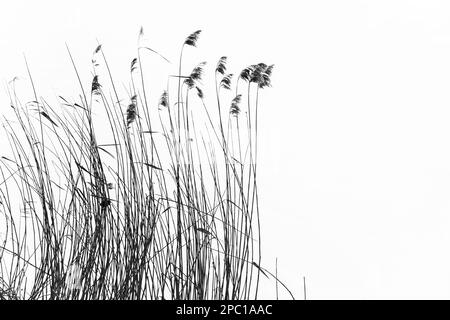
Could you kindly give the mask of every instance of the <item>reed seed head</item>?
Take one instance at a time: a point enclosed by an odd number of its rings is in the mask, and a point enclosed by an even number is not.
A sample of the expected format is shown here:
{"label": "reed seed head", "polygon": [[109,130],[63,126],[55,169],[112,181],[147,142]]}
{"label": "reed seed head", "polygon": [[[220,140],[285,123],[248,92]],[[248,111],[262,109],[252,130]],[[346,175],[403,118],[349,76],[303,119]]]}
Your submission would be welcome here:
{"label": "reed seed head", "polygon": [[168,105],[168,95],[167,91],[164,91],[161,96],[159,101],[159,105],[165,107],[169,106]]}
{"label": "reed seed head", "polygon": [[100,94],[101,85],[99,83],[98,79],[98,75],[96,75],[93,77],[91,89],[92,94],[96,95]]}
{"label": "reed seed head", "polygon": [[239,103],[240,105],[242,95],[241,94],[237,94],[235,98],[232,99],[230,110],[230,114],[234,116],[238,116],[240,112],[240,110]]}
{"label": "reed seed head", "polygon": [[187,37],[184,43],[184,45],[187,45],[196,47],[197,42],[200,34],[201,32],[201,30],[198,30],[194,32]]}
{"label": "reed seed head", "polygon": [[231,81],[233,74],[227,74],[227,75],[223,77],[220,83],[220,87],[224,88],[225,89],[230,90],[231,88]]}
{"label": "reed seed head", "polygon": [[129,128],[131,124],[135,121],[136,117],[136,116],[137,96],[135,95],[131,97],[131,102],[128,106],[126,114],[127,114],[127,127]]}
{"label": "reed seed head", "polygon": [[227,56],[222,56],[219,60],[216,68],[216,72],[221,74],[224,75],[226,71]]}

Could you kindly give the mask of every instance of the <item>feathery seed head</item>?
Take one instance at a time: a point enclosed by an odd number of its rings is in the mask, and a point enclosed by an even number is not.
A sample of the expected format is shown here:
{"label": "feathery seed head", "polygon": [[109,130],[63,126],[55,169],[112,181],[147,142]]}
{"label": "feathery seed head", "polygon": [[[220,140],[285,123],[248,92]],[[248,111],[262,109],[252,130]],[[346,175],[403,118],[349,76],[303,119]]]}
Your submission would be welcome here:
{"label": "feathery seed head", "polygon": [[244,80],[245,81],[249,81],[252,73],[253,71],[253,66],[250,66],[242,70],[240,74],[240,78]]}
{"label": "feathery seed head", "polygon": [[201,78],[203,74],[203,68],[206,64],[206,62],[201,62],[200,64],[193,69],[189,77],[184,80],[184,82],[188,87],[190,89],[194,88],[196,82],[202,81],[201,80]]}
{"label": "feathery seed head", "polygon": [[168,105],[168,95],[167,91],[164,91],[161,96],[159,101],[159,105],[165,107],[169,106]]}
{"label": "feathery seed head", "polygon": [[238,116],[240,112],[240,110],[239,103],[240,105],[242,95],[240,94],[239,94],[234,98],[233,98],[230,109],[230,114],[234,116]]}
{"label": "feathery seed head", "polygon": [[219,59],[216,69],[216,72],[221,74],[224,75],[226,71],[226,66],[227,58],[228,57],[224,56]]}
{"label": "feathery seed head", "polygon": [[257,84],[259,88],[269,87],[271,84],[270,77],[271,77],[274,65],[269,66],[264,63],[260,63],[258,64],[249,66],[243,70],[240,75],[240,78],[246,81]]}
{"label": "feathery seed head", "polygon": [[196,87],[197,93],[199,98],[202,99],[203,99],[204,95],[202,90],[197,86]]}
{"label": "feathery seed head", "polygon": [[95,75],[92,81],[91,92],[95,95],[100,94],[101,85],[99,83],[98,79],[98,75]]}
{"label": "feathery seed head", "polygon": [[131,124],[135,121],[136,117],[136,116],[137,96],[135,95],[131,97],[131,103],[129,104],[126,112],[127,116],[127,127],[129,128]]}
{"label": "feathery seed head", "polygon": [[131,73],[137,68],[137,58],[134,58],[131,63],[131,69],[130,67]]}
{"label": "feathery seed head", "polygon": [[201,32],[201,30],[198,30],[194,32],[187,37],[184,43],[186,45],[192,46],[196,47],[196,44],[198,40],[199,36]]}
{"label": "feathery seed head", "polygon": [[262,89],[263,88],[272,86],[271,85],[271,81],[270,77],[271,77],[274,65],[269,65],[271,66],[265,66],[261,73],[260,77],[258,81],[258,87]]}
{"label": "feathery seed head", "polygon": [[97,54],[101,49],[102,45],[101,44],[97,46],[94,52],[94,54]]}
{"label": "feathery seed head", "polygon": [[200,81],[203,74],[203,68],[206,64],[206,62],[202,62],[192,70],[190,77],[191,78],[195,81]]}
{"label": "feathery seed head", "polygon": [[250,75],[250,82],[257,83],[259,83],[262,73],[264,69],[264,66],[261,62],[260,64],[254,65],[252,67],[252,72]]}
{"label": "feathery seed head", "polygon": [[227,75],[223,77],[220,83],[220,87],[224,88],[225,89],[230,90],[231,88],[231,81],[233,74],[227,74]]}

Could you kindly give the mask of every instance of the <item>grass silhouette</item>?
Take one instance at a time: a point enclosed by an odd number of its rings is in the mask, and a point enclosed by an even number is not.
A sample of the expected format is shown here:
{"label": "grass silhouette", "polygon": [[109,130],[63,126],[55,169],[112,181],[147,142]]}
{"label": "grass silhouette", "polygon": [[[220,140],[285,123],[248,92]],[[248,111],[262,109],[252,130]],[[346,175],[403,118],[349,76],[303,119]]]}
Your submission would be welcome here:
{"label": "grass silhouette", "polygon": [[[233,75],[227,73],[227,57],[221,57],[215,69],[215,106],[207,103],[201,81],[206,63],[199,63],[190,73],[184,74],[183,55],[185,47],[196,47],[201,33],[197,30],[185,39],[179,57],[178,74],[170,77],[167,87],[156,105],[149,102],[142,63],[145,52],[156,56],[166,63],[167,59],[149,47],[139,46],[137,58],[132,59],[130,70],[131,82],[128,98],[120,97],[101,44],[94,50],[93,75],[90,90],[85,90],[70,50],[67,50],[80,86],[80,96],[73,100],[61,96],[59,105],[53,106],[37,94],[29,71],[35,100],[23,104],[17,96],[13,81],[8,88],[15,121],[4,120],[4,129],[11,148],[11,154],[0,158],[0,224],[4,227],[0,245],[0,299],[253,299],[258,297],[260,277],[276,277],[261,265],[261,239],[257,184],[258,104],[260,90],[269,86],[273,67],[262,63],[249,66],[240,73],[233,88]],[[94,114],[99,107],[105,111],[108,134],[112,140],[101,144]],[[94,71],[103,68],[108,76],[102,77]],[[174,79],[176,88],[168,86]]]}

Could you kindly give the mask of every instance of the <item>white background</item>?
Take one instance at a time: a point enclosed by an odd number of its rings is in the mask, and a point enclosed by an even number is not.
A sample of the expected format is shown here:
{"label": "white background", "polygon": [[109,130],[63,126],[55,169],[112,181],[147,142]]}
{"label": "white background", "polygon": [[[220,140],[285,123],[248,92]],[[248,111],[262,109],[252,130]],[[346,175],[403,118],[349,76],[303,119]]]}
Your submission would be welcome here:
{"label": "white background", "polygon": [[[78,90],[64,43],[69,44],[84,77],[88,80],[92,53],[98,41],[103,44],[115,77],[127,76],[130,61],[135,56],[137,35],[141,24],[152,46],[175,61],[182,41],[192,31],[203,29],[198,50],[188,53],[199,61],[206,60],[214,64],[222,54],[230,57],[230,65],[237,73],[242,67],[262,61],[274,65],[273,87],[262,92],[261,103],[259,164],[260,176],[260,205],[263,218],[264,266],[274,269],[277,256],[279,274],[298,298],[303,298],[302,277],[306,275],[309,299],[428,298],[450,298],[450,2],[437,0],[415,1],[337,1],[333,0],[261,1],[2,1],[0,8],[0,81],[7,82],[17,75],[27,88],[27,80],[23,52],[27,57],[40,95],[76,95]],[[4,87],[0,91],[0,114],[6,114],[9,107]],[[264,286],[264,297],[274,297],[274,284]],[[4,139],[0,138],[1,152],[7,154]]]}

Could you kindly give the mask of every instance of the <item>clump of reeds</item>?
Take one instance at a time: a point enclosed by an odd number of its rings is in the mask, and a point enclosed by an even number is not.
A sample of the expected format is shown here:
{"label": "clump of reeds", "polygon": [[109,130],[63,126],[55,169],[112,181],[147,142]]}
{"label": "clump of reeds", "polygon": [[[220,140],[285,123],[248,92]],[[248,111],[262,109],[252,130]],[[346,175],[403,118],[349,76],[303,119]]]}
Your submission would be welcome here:
{"label": "clump of reeds", "polygon": [[[197,31],[186,37],[181,50],[177,75],[169,77],[178,85],[163,92],[156,106],[147,100],[141,49],[130,65],[131,83],[128,97],[120,99],[101,45],[94,50],[93,68],[106,70],[107,78],[93,74],[90,92],[84,89],[72,56],[68,50],[80,87],[80,96],[74,100],[61,97],[58,105],[51,105],[34,90],[34,101],[23,104],[17,96],[13,84],[10,88],[10,103],[16,117],[15,122],[4,121],[5,135],[11,144],[11,153],[0,158],[0,208],[2,231],[0,247],[0,299],[257,299],[259,276],[274,276],[261,266],[261,241],[257,183],[257,116],[259,91],[270,85],[272,67],[261,63],[245,68],[236,80],[235,92],[231,93],[233,75],[227,73],[226,57],[220,58],[215,71],[215,91],[216,105],[207,105],[201,81],[206,63],[200,63],[185,75],[182,56],[186,46],[196,46],[201,32]],[[92,109],[101,107],[105,110],[111,142],[100,143],[94,123],[95,113]],[[206,122],[199,122],[202,113]]]}

